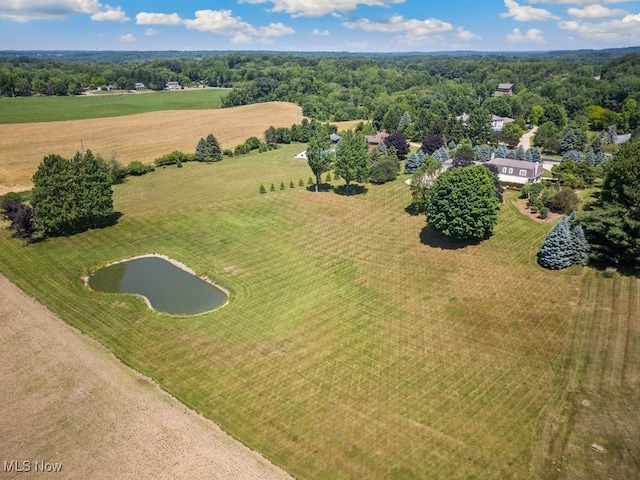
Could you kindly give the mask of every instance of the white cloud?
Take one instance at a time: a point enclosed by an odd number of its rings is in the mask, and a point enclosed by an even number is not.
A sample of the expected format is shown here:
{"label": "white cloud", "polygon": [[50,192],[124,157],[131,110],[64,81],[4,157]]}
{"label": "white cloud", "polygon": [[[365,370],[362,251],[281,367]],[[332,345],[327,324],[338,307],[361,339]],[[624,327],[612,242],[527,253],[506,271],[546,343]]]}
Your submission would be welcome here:
{"label": "white cloud", "polygon": [[0,2],[0,18],[3,18],[19,22],[26,22],[30,20],[42,20],[59,19],[76,13],[91,14],[100,11],[101,5],[97,0],[51,0],[47,1],[37,0],[7,0]]}
{"label": "white cloud", "polygon": [[92,14],[91,19],[95,21],[112,21],[125,22],[130,20],[120,6],[114,7],[109,5],[105,5],[104,10]]}
{"label": "white cloud", "polygon": [[623,15],[626,13],[624,10],[618,9],[611,9],[598,4],[594,4],[592,5],[588,5],[583,8],[570,8],[566,11],[571,15],[575,17],[582,18],[599,18],[616,16]]}
{"label": "white cloud", "polygon": [[552,4],[556,5],[561,4],[587,5],[600,4],[602,3],[607,4],[612,4],[632,2],[638,0],[527,0],[527,3],[534,4]]}
{"label": "white cloud", "polygon": [[295,17],[318,17],[339,12],[349,12],[355,10],[358,5],[385,7],[390,5],[404,3],[406,0],[239,0],[239,3],[259,4],[268,3],[273,4],[273,8],[268,9],[272,12],[281,13],[287,13]]}
{"label": "white cloud", "polygon": [[144,32],[144,35],[147,36],[154,36],[158,34],[158,32],[156,29],[152,28],[146,28]]}
{"label": "white cloud", "polygon": [[414,19],[406,19],[401,15],[394,15],[383,22],[366,19],[361,19],[354,21],[342,22],[345,27],[351,29],[357,29],[367,32],[387,33],[396,34],[395,40],[405,44],[413,44],[422,42],[429,38],[450,34],[454,35],[459,39],[465,41],[478,40],[480,37],[460,27],[455,27],[450,23],[434,18],[422,20]]}
{"label": "white cloud", "polygon": [[31,20],[52,20],[64,18],[74,14],[83,14],[90,15],[93,21],[118,21],[122,22],[130,20],[120,6],[103,5],[97,0],[3,0],[0,4],[0,18],[21,22],[27,22]]}
{"label": "white cloud", "polygon": [[317,36],[329,36],[330,34],[329,30],[321,30],[317,28],[316,28],[312,31],[312,35]]}
{"label": "white cloud", "polygon": [[542,31],[538,29],[530,29],[523,33],[521,32],[519,28],[514,28],[512,32],[507,35],[507,40],[512,43],[537,43],[541,44],[545,42],[544,35]]}
{"label": "white cloud", "polygon": [[155,13],[141,12],[136,15],[136,24],[141,25],[180,25],[184,22],[177,13],[166,14],[160,13]]}
{"label": "white cloud", "polygon": [[640,40],[640,14],[635,15],[628,15],[623,18],[600,22],[564,21],[557,23],[561,29],[574,32],[582,37],[603,42],[615,44],[637,44]]}
{"label": "white cloud", "polygon": [[456,33],[457,38],[463,41],[477,41],[482,40],[482,37],[466,30],[461,27],[460,26],[457,30],[457,35]]}
{"label": "white cloud", "polygon": [[546,21],[559,18],[547,10],[518,4],[515,0],[504,0],[505,7],[509,10],[507,12],[501,13],[501,17],[506,18],[512,18],[517,21],[523,22],[538,21]]}
{"label": "white cloud", "polygon": [[269,43],[275,38],[294,34],[295,30],[281,23],[273,23],[267,26],[257,28],[248,23],[243,21],[240,17],[233,17],[231,10],[199,10],[195,12],[195,18],[183,20],[183,22],[187,28],[199,31],[213,33],[221,35],[230,36],[233,43]]}
{"label": "white cloud", "polygon": [[135,36],[130,33],[128,33],[119,37],[121,42],[130,43],[137,41],[136,40]]}

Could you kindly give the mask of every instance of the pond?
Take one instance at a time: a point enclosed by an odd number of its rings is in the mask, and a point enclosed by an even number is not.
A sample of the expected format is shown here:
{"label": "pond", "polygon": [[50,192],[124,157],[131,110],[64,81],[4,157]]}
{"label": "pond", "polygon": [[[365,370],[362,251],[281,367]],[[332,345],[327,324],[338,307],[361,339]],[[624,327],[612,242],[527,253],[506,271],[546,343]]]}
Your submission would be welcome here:
{"label": "pond", "polygon": [[227,303],[228,297],[226,293],[208,282],[177,266],[164,258],[153,256],[146,256],[132,259],[110,265],[100,269],[87,278],[87,285],[93,290],[110,293],[124,293],[135,294],[145,297],[149,306],[157,311],[174,315],[193,315],[210,311]]}

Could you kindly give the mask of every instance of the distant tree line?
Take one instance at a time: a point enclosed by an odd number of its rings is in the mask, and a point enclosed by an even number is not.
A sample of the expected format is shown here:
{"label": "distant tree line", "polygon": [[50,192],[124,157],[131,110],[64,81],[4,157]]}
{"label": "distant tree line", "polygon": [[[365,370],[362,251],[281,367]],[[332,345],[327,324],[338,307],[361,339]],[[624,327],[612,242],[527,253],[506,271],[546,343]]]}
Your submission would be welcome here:
{"label": "distant tree line", "polygon": [[[516,125],[522,129],[529,123],[540,125],[549,124],[540,134],[539,145],[552,152],[568,128],[602,130],[614,124],[620,133],[638,130],[639,115],[640,78],[637,53],[612,58],[594,52],[571,55],[501,56],[368,55],[350,56],[237,53],[199,58],[172,58],[144,60],[142,55],[135,61],[85,61],[82,56],[77,59],[25,56],[0,58],[0,94],[7,96],[39,94],[48,95],[78,94],[85,90],[111,84],[124,89],[133,89],[136,82],[143,82],[147,88],[159,90],[171,79],[185,85],[233,88],[222,100],[225,107],[277,100],[290,101],[302,106],[304,115],[323,122],[362,119],[370,120],[376,130],[401,131],[412,141],[421,141],[426,134],[437,134],[457,143],[465,135],[474,143],[483,143],[492,132],[487,130],[487,120],[492,115],[514,118],[517,122],[498,137],[507,142],[517,137]],[[499,82],[513,82],[514,95],[492,96]],[[456,118],[464,113],[471,115],[465,133]]]}

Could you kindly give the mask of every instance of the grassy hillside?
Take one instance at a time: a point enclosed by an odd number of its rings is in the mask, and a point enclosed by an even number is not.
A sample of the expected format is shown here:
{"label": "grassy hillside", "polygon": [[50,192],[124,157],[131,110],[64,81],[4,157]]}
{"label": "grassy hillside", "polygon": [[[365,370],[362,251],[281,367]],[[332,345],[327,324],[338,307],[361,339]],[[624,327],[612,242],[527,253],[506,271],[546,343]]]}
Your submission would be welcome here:
{"label": "grassy hillside", "polygon": [[156,92],[92,95],[61,97],[54,96],[42,97],[0,97],[0,124],[45,122],[90,119],[123,116],[141,113],[169,110],[190,110],[219,108],[221,104],[221,97],[228,92],[223,89],[206,89],[208,90],[166,91]]}
{"label": "grassy hillside", "polygon": [[[634,454],[640,446],[638,418],[640,351],[638,316],[640,290],[637,278],[607,278],[589,269],[553,272],[537,267],[535,255],[549,227],[520,215],[507,194],[494,237],[478,245],[456,245],[424,228],[424,219],[404,213],[411,195],[401,179],[383,186],[368,186],[368,193],[346,197],[330,191],[316,194],[301,187],[259,195],[259,186],[306,179],[311,174],[305,163],[292,157],[302,148],[295,145],[269,153],[228,159],[216,164],[185,164],[183,169],[165,168],[115,187],[115,206],[123,215],[116,226],[26,246],[0,233],[0,271],[72,324],[109,346],[122,360],[158,380],[170,392],[297,477],[306,479],[387,478],[630,478],[639,472]],[[230,305],[214,313],[190,318],[171,318],[148,311],[141,299],[87,291],[80,278],[93,268],[120,258],[155,252],[169,255],[232,290]],[[599,454],[588,447],[595,441],[607,450]]]}

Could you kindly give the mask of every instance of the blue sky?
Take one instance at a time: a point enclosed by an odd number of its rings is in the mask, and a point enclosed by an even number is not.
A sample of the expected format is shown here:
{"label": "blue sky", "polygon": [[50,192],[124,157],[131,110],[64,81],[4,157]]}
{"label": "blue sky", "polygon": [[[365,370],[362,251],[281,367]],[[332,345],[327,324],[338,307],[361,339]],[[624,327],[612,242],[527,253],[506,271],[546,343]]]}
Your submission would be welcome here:
{"label": "blue sky", "polygon": [[622,47],[640,45],[640,1],[625,0],[366,0],[186,0],[181,2],[162,0],[0,0],[0,50],[53,49],[74,50],[260,50],[382,52],[466,50],[487,51],[508,51]]}

